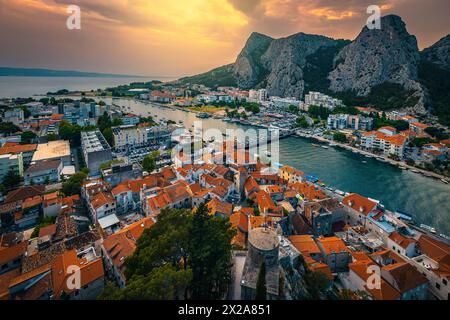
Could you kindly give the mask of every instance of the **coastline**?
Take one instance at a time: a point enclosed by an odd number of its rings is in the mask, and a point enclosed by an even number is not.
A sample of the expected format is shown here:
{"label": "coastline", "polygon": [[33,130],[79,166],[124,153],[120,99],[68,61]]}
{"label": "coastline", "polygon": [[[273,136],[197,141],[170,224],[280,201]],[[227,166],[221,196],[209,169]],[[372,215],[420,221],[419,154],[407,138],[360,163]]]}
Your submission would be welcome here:
{"label": "coastline", "polygon": [[321,137],[319,137],[303,133],[297,130],[296,135],[302,138],[313,139],[320,142],[328,144],[333,144],[337,147],[343,148],[354,153],[360,154],[374,159],[378,161],[390,164],[400,168],[407,168],[410,172],[421,174],[425,177],[443,180],[445,180],[450,183],[450,178],[436,173],[412,166],[411,166],[404,162],[394,160],[387,157],[383,155],[376,155],[370,152],[366,151],[344,144],[337,142]]}

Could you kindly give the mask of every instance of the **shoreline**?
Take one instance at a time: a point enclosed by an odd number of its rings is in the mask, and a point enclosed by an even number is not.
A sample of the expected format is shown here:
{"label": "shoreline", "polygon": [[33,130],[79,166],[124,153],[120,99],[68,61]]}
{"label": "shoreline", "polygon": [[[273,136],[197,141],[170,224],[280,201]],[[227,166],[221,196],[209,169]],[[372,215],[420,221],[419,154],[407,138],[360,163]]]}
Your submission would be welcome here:
{"label": "shoreline", "polygon": [[337,147],[339,147],[360,155],[367,156],[380,162],[390,164],[399,168],[406,168],[412,172],[416,171],[424,177],[442,180],[443,179],[450,183],[450,178],[436,173],[412,166],[411,166],[404,162],[394,160],[387,157],[383,155],[376,155],[370,152],[363,150],[344,144],[326,139],[326,138],[314,136],[297,131],[296,136],[303,138],[312,139],[324,143],[329,144],[333,144]]}

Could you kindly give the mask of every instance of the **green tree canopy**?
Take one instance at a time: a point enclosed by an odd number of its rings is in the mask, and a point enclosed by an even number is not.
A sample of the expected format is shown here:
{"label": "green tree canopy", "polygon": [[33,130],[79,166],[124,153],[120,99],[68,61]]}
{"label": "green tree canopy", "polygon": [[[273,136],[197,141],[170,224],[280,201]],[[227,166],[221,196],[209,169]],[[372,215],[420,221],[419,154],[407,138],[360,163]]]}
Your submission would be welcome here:
{"label": "green tree canopy", "polygon": [[230,278],[231,239],[235,235],[228,220],[210,216],[206,206],[202,204],[194,214],[189,210],[163,209],[158,217],[158,222],[150,228],[146,230],[138,241],[136,250],[133,255],[126,260],[126,269],[127,285],[125,289],[120,290],[109,286],[102,295],[102,299],[221,299],[226,292]]}
{"label": "green tree canopy", "polygon": [[36,134],[30,131],[26,131],[21,134],[21,144],[29,144],[33,141],[32,140],[36,138]]}
{"label": "green tree canopy", "polygon": [[85,180],[87,178],[87,174],[84,172],[78,172],[70,177],[67,181],[63,183],[62,188],[62,192],[67,196],[76,195],[74,194],[79,194],[81,189],[81,185]]}

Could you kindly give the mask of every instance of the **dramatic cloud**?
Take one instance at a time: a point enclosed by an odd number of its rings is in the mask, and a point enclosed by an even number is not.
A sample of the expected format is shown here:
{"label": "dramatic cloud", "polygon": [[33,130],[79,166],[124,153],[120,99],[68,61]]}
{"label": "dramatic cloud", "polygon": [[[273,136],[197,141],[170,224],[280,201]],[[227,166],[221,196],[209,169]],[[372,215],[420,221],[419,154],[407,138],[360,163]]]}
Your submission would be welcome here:
{"label": "dramatic cloud", "polygon": [[[352,39],[357,36],[368,17],[366,10],[370,4],[380,5],[383,14],[396,13],[404,19],[410,32],[416,35],[422,48],[430,45],[450,32],[450,21],[446,15],[450,12],[450,0],[383,0],[379,1],[367,0],[163,0],[0,0],[0,39],[2,46],[0,53],[0,65],[11,66],[42,67],[154,75],[166,75],[175,76],[201,72],[233,61],[251,32],[256,31],[276,37],[283,37],[298,32],[321,34],[337,38]],[[70,31],[66,29],[67,7],[70,3],[80,5],[82,12],[82,30]]]}

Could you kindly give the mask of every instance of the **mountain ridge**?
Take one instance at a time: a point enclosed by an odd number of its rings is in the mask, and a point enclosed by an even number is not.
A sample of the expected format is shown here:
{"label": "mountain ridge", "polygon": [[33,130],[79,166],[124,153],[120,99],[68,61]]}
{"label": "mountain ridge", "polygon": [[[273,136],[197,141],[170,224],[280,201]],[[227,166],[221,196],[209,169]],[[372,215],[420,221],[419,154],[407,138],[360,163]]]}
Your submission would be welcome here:
{"label": "mountain ridge", "polygon": [[118,74],[114,74],[94,72],[89,72],[70,70],[60,70],[40,68],[27,68],[5,67],[0,67],[0,76],[16,76],[39,77],[100,77],[123,78],[148,78],[147,76],[133,75]]}
{"label": "mountain ridge", "polygon": [[[449,63],[447,59],[450,46],[450,36],[445,37],[422,53],[418,50],[416,37],[408,33],[406,25],[400,17],[392,14],[382,17],[382,30],[369,30],[365,25],[354,41],[338,39],[317,35],[309,35],[301,32],[287,37],[277,39],[255,32],[251,34],[235,63],[227,65],[227,69],[223,71],[229,81],[222,81],[221,85],[236,85],[244,89],[265,87],[270,95],[291,96],[302,99],[306,91],[320,91],[340,97],[347,101],[359,102],[369,105],[376,101],[382,110],[401,108],[423,114],[435,104],[429,96],[428,89],[419,77],[419,69],[426,58],[440,68],[447,67]],[[194,78],[184,77],[183,82],[188,83]],[[210,87],[215,81],[209,81]]]}

